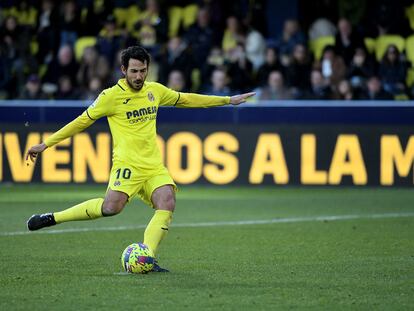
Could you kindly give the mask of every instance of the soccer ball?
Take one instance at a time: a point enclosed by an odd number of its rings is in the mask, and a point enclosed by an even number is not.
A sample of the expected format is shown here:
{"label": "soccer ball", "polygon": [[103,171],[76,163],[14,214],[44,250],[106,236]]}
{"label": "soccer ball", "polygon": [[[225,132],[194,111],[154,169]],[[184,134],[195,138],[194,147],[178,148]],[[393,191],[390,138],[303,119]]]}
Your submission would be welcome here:
{"label": "soccer ball", "polygon": [[148,247],[148,246],[142,243],[134,243],[126,247],[122,254],[121,259],[121,263],[125,272],[141,274],[147,273],[152,270],[154,263],[155,259],[152,251]]}

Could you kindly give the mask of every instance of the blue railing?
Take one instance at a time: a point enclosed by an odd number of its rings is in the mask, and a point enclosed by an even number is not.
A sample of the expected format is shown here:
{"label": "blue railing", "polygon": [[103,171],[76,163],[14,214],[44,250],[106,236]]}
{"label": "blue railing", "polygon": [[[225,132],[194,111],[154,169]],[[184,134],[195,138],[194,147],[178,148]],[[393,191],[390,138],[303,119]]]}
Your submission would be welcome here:
{"label": "blue railing", "polygon": [[[175,123],[229,123],[258,124],[289,123],[310,124],[314,123],[323,124],[375,124],[414,125],[414,101],[263,101],[252,104],[246,104],[236,107],[230,106],[206,109],[179,109],[172,107],[162,107],[159,111],[158,122]],[[0,100],[0,123],[62,123],[70,121],[80,114],[92,101],[56,101]]]}

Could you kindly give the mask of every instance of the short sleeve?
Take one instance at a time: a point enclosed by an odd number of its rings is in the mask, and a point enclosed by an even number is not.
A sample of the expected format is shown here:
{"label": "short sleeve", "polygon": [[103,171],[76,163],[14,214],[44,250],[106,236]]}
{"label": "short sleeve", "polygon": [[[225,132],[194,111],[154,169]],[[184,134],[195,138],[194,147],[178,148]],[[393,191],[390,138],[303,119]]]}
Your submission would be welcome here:
{"label": "short sleeve", "polygon": [[113,103],[111,100],[110,96],[107,91],[103,91],[93,103],[87,108],[86,112],[89,118],[93,120],[96,120],[102,117],[111,115],[112,113],[113,107]]}
{"label": "short sleeve", "polygon": [[160,101],[159,105],[162,106],[175,106],[178,101],[180,97],[180,93],[171,89],[168,88],[161,84],[157,83],[157,88],[159,91],[160,97]]}

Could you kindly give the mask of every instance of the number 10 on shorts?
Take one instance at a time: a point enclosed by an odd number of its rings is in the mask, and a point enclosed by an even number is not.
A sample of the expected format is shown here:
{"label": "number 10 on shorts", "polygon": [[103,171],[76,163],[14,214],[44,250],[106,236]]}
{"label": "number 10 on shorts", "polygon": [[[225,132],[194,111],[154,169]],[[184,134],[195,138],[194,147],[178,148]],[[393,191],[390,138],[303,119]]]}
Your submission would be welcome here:
{"label": "number 10 on shorts", "polygon": [[122,170],[121,168],[116,170],[116,179],[118,179],[122,176],[123,179],[129,179],[131,176],[131,170],[127,168],[123,169]]}

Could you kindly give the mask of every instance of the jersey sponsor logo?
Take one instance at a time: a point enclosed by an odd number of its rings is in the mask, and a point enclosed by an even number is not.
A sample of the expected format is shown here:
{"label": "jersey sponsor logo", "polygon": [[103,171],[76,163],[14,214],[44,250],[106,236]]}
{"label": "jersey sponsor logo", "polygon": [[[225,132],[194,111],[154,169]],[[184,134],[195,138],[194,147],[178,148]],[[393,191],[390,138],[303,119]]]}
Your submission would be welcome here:
{"label": "jersey sponsor logo", "polygon": [[121,184],[122,183],[118,180],[114,182],[114,186],[120,186]]}
{"label": "jersey sponsor logo", "polygon": [[157,106],[152,106],[150,107],[142,108],[126,112],[127,119],[136,118],[154,114],[158,113],[157,112]]}
{"label": "jersey sponsor logo", "polygon": [[126,99],[123,103],[123,104],[127,104],[131,99],[132,98],[130,98]]}
{"label": "jersey sponsor logo", "polygon": [[147,95],[150,102],[153,102],[155,100],[154,96],[152,92],[148,92],[148,95]]}

